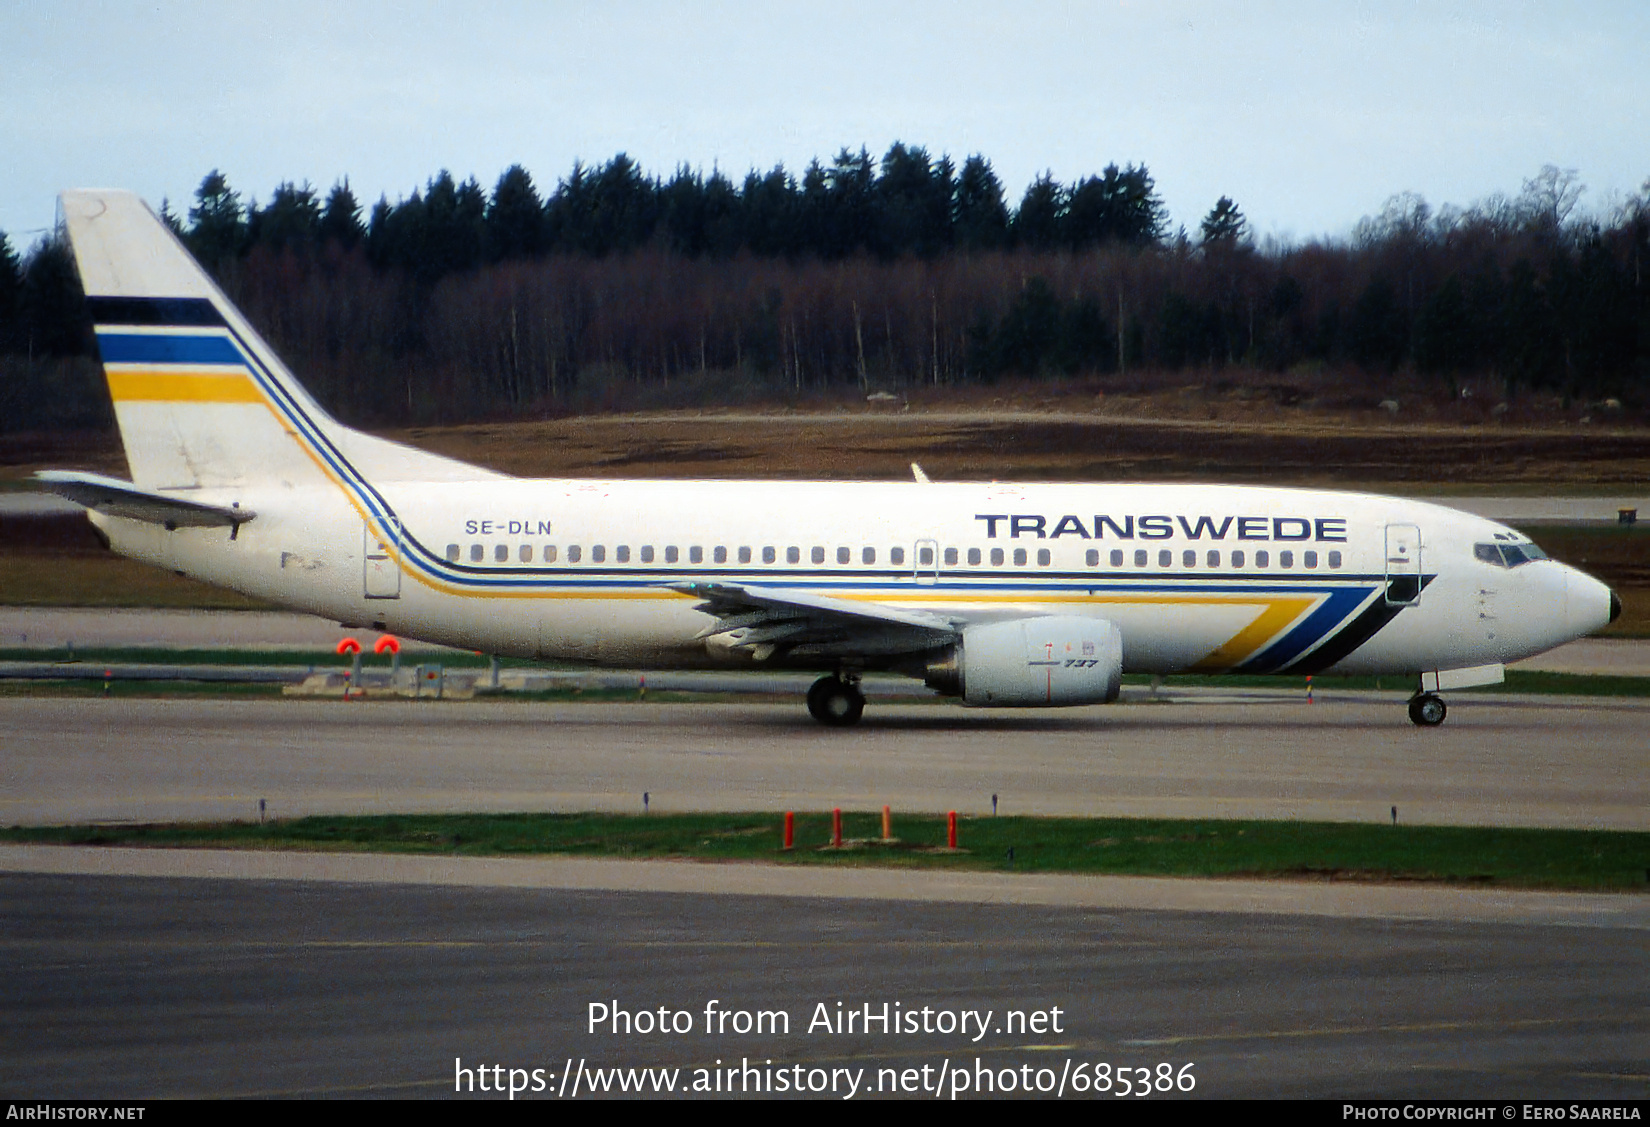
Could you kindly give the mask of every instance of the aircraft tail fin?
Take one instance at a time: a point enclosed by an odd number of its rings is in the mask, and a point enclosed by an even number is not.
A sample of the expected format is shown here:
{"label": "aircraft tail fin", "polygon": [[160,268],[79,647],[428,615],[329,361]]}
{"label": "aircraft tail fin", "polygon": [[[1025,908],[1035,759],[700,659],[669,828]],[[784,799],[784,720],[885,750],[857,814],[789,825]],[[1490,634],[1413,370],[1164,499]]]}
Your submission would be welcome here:
{"label": "aircraft tail fin", "polygon": [[175,236],[136,194],[110,190],[64,192],[62,206],[133,481],[148,488],[203,488],[244,486],[274,480],[307,484],[325,479],[300,437],[297,420],[306,420],[316,439],[340,428],[297,382]]}
{"label": "aircraft tail fin", "polygon": [[304,389],[175,236],[138,195],[119,190],[80,190],[63,193],[62,208],[97,339],[134,484],[150,489],[227,488],[267,484],[365,483],[366,479],[447,480],[501,476],[354,431],[336,422]]}

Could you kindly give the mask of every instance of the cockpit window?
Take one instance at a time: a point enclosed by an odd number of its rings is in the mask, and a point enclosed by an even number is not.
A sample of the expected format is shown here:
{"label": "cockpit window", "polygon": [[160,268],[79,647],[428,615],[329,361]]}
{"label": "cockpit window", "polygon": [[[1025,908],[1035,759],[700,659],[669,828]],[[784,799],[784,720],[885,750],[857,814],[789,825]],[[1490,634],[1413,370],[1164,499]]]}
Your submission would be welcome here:
{"label": "cockpit window", "polygon": [[1479,543],[1474,546],[1475,559],[1500,567],[1513,568],[1532,561],[1549,558],[1546,553],[1533,543],[1526,542],[1521,544],[1497,543]]}

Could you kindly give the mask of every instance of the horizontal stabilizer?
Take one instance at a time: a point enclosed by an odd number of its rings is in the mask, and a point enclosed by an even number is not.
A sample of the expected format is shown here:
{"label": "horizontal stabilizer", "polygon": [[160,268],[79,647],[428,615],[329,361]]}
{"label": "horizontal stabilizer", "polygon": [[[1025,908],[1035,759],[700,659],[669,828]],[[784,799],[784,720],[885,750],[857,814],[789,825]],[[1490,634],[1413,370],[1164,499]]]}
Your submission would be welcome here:
{"label": "horizontal stabilizer", "polygon": [[90,473],[71,471],[38,471],[34,478],[43,489],[105,514],[159,524],[169,527],[237,526],[253,519],[256,514],[249,509],[229,508],[187,500],[120,480]]}

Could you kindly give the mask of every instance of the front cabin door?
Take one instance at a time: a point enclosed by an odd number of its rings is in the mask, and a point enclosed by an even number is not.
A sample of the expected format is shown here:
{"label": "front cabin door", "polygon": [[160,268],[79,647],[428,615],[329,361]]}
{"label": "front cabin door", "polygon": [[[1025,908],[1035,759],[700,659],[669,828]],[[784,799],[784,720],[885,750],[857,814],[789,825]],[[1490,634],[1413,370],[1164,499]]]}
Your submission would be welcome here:
{"label": "front cabin door", "polygon": [[1418,602],[1421,588],[1422,560],[1420,528],[1412,524],[1387,524],[1385,532],[1385,569],[1386,577],[1385,598],[1386,604],[1397,606],[1412,605]]}

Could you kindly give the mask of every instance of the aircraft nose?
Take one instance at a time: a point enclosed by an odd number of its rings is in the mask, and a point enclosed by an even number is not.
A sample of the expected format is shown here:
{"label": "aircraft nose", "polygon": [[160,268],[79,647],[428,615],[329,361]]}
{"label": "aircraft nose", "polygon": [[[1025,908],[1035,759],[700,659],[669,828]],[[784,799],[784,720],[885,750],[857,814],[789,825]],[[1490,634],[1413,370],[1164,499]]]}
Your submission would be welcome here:
{"label": "aircraft nose", "polygon": [[1566,571],[1566,612],[1567,624],[1572,637],[1579,637],[1603,628],[1618,617],[1622,609],[1619,595],[1602,582],[1575,569],[1569,567]]}

